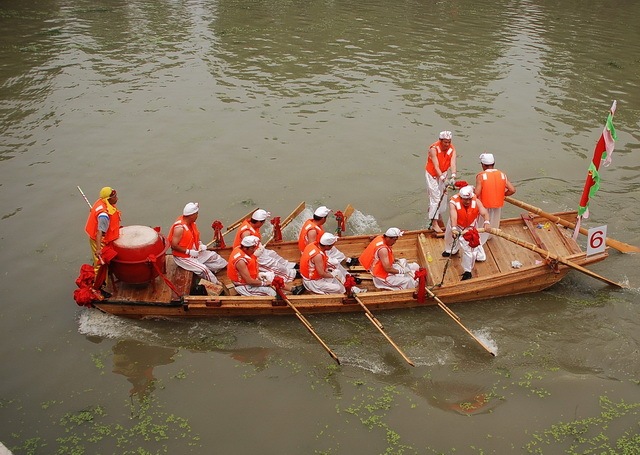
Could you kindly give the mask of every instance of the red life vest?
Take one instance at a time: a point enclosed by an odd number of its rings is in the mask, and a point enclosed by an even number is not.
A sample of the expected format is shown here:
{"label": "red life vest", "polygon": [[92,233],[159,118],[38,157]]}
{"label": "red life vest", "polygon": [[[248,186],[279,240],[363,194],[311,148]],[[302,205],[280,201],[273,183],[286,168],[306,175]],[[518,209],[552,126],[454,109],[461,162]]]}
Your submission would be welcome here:
{"label": "red life vest", "polygon": [[485,208],[498,208],[504,206],[504,201],[506,185],[506,175],[497,169],[487,169],[477,174],[482,180],[480,199]]}
{"label": "red life vest", "polygon": [[246,284],[246,282],[238,272],[237,268],[237,264],[240,260],[246,262],[251,279],[257,279],[258,275],[258,264],[255,256],[246,254],[240,247],[235,247],[232,251],[229,258],[227,268],[227,276],[235,283]]}
{"label": "red life vest", "polygon": [[384,242],[384,235],[379,235],[371,242],[360,256],[359,259],[360,264],[366,269],[370,271],[373,275],[382,279],[386,279],[389,274],[384,268],[378,256],[380,250],[387,249],[389,257],[390,263],[394,262],[393,250]]}
{"label": "red life vest", "polygon": [[317,231],[316,232],[316,241],[319,241],[320,237],[325,233],[324,229],[316,224],[313,219],[308,219],[303,225],[299,235],[298,244],[299,249],[302,253],[304,251],[308,243],[308,233],[313,230]]}
{"label": "red life vest", "polygon": [[[429,146],[429,151],[432,147],[436,149],[436,154],[439,165],[439,167],[442,172],[446,172],[449,168],[451,163],[452,157],[455,152],[453,144],[450,145],[449,149],[445,151],[441,150],[440,141],[437,141]],[[430,175],[435,178],[437,177],[435,166],[431,160],[429,154],[427,154],[427,160],[425,168]]]}
{"label": "red life vest", "polygon": [[311,262],[314,257],[321,255],[325,270],[327,270],[328,257],[326,253],[319,247],[317,243],[311,243],[305,247],[300,259],[300,274],[308,279],[315,280],[322,278],[318,272],[314,264]]}
{"label": "red life vest", "polygon": [[457,213],[457,226],[463,229],[467,228],[475,224],[477,219],[479,215],[479,209],[477,203],[477,199],[475,195],[472,197],[472,201],[468,208],[462,205],[461,199],[459,194],[455,194],[451,199],[455,206]]}
{"label": "red life vest", "polygon": [[[183,233],[178,246],[184,249],[199,249],[200,237],[198,229],[195,223],[188,224],[185,220],[184,216],[180,216],[171,227],[167,239],[171,246],[173,240],[175,227],[179,226],[183,226]],[[177,250],[172,248],[172,254],[177,257],[181,257],[185,258],[190,256],[183,252]]]}
{"label": "red life vest", "polygon": [[[101,213],[105,213],[110,217],[109,226],[107,231],[104,235],[102,240],[104,244],[108,243],[119,238],[120,225],[121,219],[121,214],[119,210],[102,199],[98,199],[91,208],[85,227],[86,232],[92,240],[96,240],[98,228],[98,217]],[[109,210],[110,206],[114,211],[110,215]]]}
{"label": "red life vest", "polygon": [[244,233],[248,231],[250,236],[251,235],[255,236],[261,239],[261,235],[259,229],[255,229],[251,224],[250,219],[246,219],[239,228],[236,234],[233,245],[234,248],[240,246],[242,239],[245,237]]}

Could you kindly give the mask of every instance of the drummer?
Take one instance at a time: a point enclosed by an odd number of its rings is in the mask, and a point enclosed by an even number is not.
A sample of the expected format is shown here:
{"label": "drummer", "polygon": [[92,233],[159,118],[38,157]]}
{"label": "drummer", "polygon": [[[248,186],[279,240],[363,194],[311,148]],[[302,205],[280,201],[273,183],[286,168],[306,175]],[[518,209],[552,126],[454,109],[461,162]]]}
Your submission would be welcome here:
{"label": "drummer", "polygon": [[175,263],[180,267],[193,273],[211,282],[218,284],[219,282],[215,273],[227,266],[227,261],[216,252],[207,250],[207,246],[200,241],[200,235],[196,223],[198,217],[199,207],[198,203],[190,202],[185,205],[183,211],[183,215],[178,218],[171,227],[168,236],[168,242],[170,243]]}
{"label": "drummer", "polygon": [[90,246],[93,254],[94,269],[96,274],[101,264],[100,255],[103,247],[117,239],[120,234],[121,213],[116,206],[118,199],[116,190],[110,187],[103,187],[100,191],[99,198],[93,205],[91,209],[85,226],[85,230],[89,237]]}

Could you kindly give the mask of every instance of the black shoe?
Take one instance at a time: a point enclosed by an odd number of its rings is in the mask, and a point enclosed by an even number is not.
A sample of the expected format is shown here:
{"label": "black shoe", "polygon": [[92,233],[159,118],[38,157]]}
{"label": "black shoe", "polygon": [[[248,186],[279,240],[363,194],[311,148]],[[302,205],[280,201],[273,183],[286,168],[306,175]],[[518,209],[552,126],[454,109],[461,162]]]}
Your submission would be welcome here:
{"label": "black shoe", "polygon": [[303,293],[305,289],[303,285],[299,285],[294,287],[293,287],[291,292],[292,292],[293,295],[299,295]]}
{"label": "black shoe", "polygon": [[363,280],[362,279],[358,277],[354,277],[356,284],[358,284],[358,285],[362,283]]}
{"label": "black shoe", "polygon": [[302,276],[300,272],[298,271],[300,270],[296,270],[296,274],[294,279],[298,279],[302,278]]}
{"label": "black shoe", "polygon": [[345,262],[345,263],[347,266],[348,267],[354,267],[360,265],[359,260],[357,257],[353,257],[351,258],[347,258]]}
{"label": "black shoe", "polygon": [[472,278],[472,276],[471,272],[465,271],[462,276],[461,279],[462,280],[466,280]]}
{"label": "black shoe", "polygon": [[452,254],[446,251],[443,251],[442,253],[442,257],[450,257],[451,255]]}
{"label": "black shoe", "polygon": [[295,271],[296,270],[299,270],[300,266],[297,262],[294,266]]}

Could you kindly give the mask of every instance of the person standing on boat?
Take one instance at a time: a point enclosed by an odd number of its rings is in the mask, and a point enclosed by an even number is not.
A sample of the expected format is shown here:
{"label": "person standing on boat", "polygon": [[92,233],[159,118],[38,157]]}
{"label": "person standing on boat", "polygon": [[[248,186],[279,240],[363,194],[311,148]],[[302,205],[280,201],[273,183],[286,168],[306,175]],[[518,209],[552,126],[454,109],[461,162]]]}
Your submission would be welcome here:
{"label": "person standing on boat", "polygon": [[308,244],[303,251],[300,262],[300,272],[303,278],[303,283],[306,289],[316,294],[342,294],[346,292],[344,285],[346,277],[346,271],[342,268],[337,268],[330,263],[329,256],[329,252],[333,249],[338,237],[330,233],[323,233],[319,239]]}
{"label": "person standing on boat", "polygon": [[415,263],[409,263],[403,258],[395,261],[392,247],[403,233],[399,228],[393,227],[387,230],[384,235],[380,235],[373,239],[364,251],[359,258],[360,264],[370,271],[373,276],[373,281],[375,286],[380,289],[395,290],[412,289],[417,287],[417,281],[415,278],[415,272],[419,269],[419,265]]}
{"label": "person standing on boat", "polygon": [[463,250],[462,261],[463,272],[462,280],[472,279],[472,270],[476,261],[482,262],[486,260],[486,255],[479,238],[473,238],[478,235],[476,228],[479,216],[483,217],[485,226],[489,224],[489,215],[482,203],[475,195],[473,186],[467,185],[459,190],[458,194],[454,195],[449,202],[449,210],[450,214],[445,233],[445,250],[442,254],[443,258],[457,254],[459,248]]}
{"label": "person standing on boat", "polygon": [[[325,232],[323,227],[331,210],[325,206],[319,206],[314,212],[313,218],[307,219],[303,225],[299,234],[298,245],[301,253],[305,251],[306,246],[311,243],[317,243]],[[346,260],[346,262],[349,267],[357,265],[357,258],[348,258],[338,248],[334,247],[327,251],[329,262],[335,267],[339,269],[346,275],[347,271],[345,267],[341,265],[341,262]]]}
{"label": "person standing on boat", "polygon": [[437,232],[442,232],[444,225],[442,218],[442,213],[446,211],[446,206],[442,205],[443,194],[446,190],[447,182],[446,182],[449,169],[451,170],[451,179],[455,179],[456,175],[456,150],[452,143],[452,135],[451,131],[441,131],[439,134],[439,140],[430,145],[428,151],[428,155],[425,168],[425,173],[429,203],[428,220],[434,220],[433,229]]}
{"label": "person standing on boat", "polygon": [[199,203],[188,202],[183,209],[183,215],[176,220],[171,227],[168,236],[168,242],[170,243],[175,263],[180,267],[193,273],[213,283],[220,283],[214,274],[222,269],[227,265],[227,261],[216,252],[207,250],[207,246],[200,241],[200,234],[196,224],[199,212]]}
{"label": "person standing on boat", "polygon": [[103,187],[100,191],[99,198],[93,205],[91,209],[85,226],[85,230],[89,237],[90,246],[92,251],[95,272],[97,272],[102,262],[100,257],[102,248],[108,244],[119,238],[120,233],[121,213],[116,206],[118,199],[116,190],[109,187]]}
{"label": "person standing on boat", "polygon": [[[227,270],[228,277],[234,284],[235,288],[239,294],[246,296],[271,296],[275,297],[277,294],[271,283],[276,275],[271,272],[260,272],[258,261],[255,255],[256,250],[261,246],[261,241],[259,237],[252,235],[247,235],[242,238],[239,245],[233,248],[229,258]],[[304,286],[299,286],[293,287],[285,284],[284,289],[290,291],[294,294],[299,295],[304,291]]]}
{"label": "person standing on boat", "polygon": [[[494,168],[495,162],[494,155],[490,153],[484,153],[479,156],[482,169],[482,171],[476,175],[476,180],[475,193],[477,197],[488,211],[490,226],[497,229],[500,227],[501,209],[503,207],[505,196],[509,196],[515,194],[516,190],[504,172]],[[480,238],[482,245],[491,238],[491,234],[487,233],[481,233]],[[486,221],[481,217],[478,223]]]}
{"label": "person standing on boat", "polygon": [[[297,276],[296,264],[283,258],[273,250],[266,249],[262,242],[255,252],[260,270],[267,272],[271,272],[278,276],[282,277],[286,283],[293,281]],[[263,226],[271,214],[263,209],[258,209],[252,213],[251,218],[244,221],[237,231],[233,246],[234,248],[240,245],[243,238],[250,235],[254,236],[261,240],[260,228]]]}

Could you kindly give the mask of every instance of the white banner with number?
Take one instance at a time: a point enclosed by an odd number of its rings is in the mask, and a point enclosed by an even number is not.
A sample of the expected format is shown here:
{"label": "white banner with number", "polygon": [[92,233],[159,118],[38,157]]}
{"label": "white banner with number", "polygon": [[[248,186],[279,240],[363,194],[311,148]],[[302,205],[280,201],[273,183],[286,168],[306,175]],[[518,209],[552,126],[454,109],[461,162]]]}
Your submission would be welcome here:
{"label": "white banner with number", "polygon": [[587,255],[588,256],[604,252],[606,247],[606,241],[607,225],[603,226],[592,228],[588,230]]}

